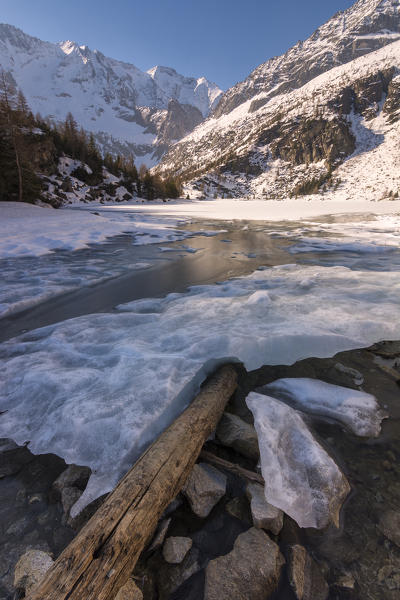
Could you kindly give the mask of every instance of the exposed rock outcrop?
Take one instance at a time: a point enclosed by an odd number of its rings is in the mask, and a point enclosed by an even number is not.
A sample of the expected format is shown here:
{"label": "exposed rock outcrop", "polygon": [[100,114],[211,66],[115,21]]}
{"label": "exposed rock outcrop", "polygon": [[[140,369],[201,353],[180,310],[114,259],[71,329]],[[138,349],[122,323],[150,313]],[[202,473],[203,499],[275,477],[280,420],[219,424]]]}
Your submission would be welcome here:
{"label": "exposed rock outcrop", "polygon": [[28,550],[19,560],[15,567],[14,576],[14,587],[18,590],[22,590],[27,595],[43,578],[45,574],[54,562],[52,558],[48,553],[38,550]]}
{"label": "exposed rock outcrop", "polygon": [[275,590],[278,584],[282,567],[285,561],[279,550],[278,546],[261,530],[252,528],[246,532],[238,536],[233,549],[230,553],[211,561],[206,568],[205,591],[204,600],[263,600],[269,597]]}
{"label": "exposed rock outcrop", "polygon": [[296,545],[290,548],[289,571],[289,576],[290,582],[298,600],[326,600],[329,593],[329,588],[316,562],[310,557],[305,548],[299,545]]}
{"label": "exposed rock outcrop", "polygon": [[217,428],[216,435],[219,441],[225,446],[233,448],[239,453],[251,459],[258,460],[259,456],[258,441],[256,432],[253,426],[250,425],[237,416],[231,413],[224,413],[224,414]]}
{"label": "exposed rock outcrop", "polygon": [[246,493],[251,503],[251,511],[254,525],[256,528],[268,530],[275,535],[279,534],[283,526],[283,512],[268,503],[265,497],[264,488],[259,484],[255,483],[247,484]]}
{"label": "exposed rock outcrop", "polygon": [[182,562],[192,546],[192,540],[187,537],[168,537],[164,544],[163,551],[163,556],[166,561],[171,564],[179,564]]}
{"label": "exposed rock outcrop", "polygon": [[227,479],[225,475],[210,465],[203,463],[195,465],[193,470],[186,483],[182,491],[187,498],[194,513],[203,518],[207,517],[213,508],[224,495],[226,491],[226,483]]}

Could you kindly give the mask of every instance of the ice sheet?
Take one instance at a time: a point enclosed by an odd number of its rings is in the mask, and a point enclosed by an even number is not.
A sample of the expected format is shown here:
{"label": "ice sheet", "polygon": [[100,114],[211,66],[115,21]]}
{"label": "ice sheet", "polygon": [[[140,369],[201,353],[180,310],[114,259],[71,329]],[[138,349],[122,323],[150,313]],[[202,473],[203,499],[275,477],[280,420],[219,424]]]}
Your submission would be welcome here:
{"label": "ice sheet", "polygon": [[285,404],[271,397],[251,392],[246,401],[253,414],[260,448],[261,468],[265,483],[265,495],[268,502],[283,511],[294,519],[300,527],[325,528],[331,521],[338,526],[339,510],[350,489],[346,479],[332,459],[315,439],[299,413]]}
{"label": "ice sheet", "polygon": [[0,416],[0,436],[13,438],[21,444],[29,440],[33,453],[53,452],[65,458],[68,463],[86,464],[94,470],[90,483],[76,509],[103,493],[109,491],[138,455],[184,407],[204,374],[219,360],[235,358],[243,361],[249,370],[265,364],[288,364],[309,356],[331,356],[339,351],[368,345],[380,339],[398,339],[400,335],[400,284],[398,273],[353,271],[342,267],[320,267],[286,265],[258,271],[249,276],[214,285],[194,287],[187,293],[169,295],[165,298],[141,300],[124,305],[117,313],[84,316],[32,332],[0,345],[0,411],[8,411]]}
{"label": "ice sheet", "polygon": [[380,409],[378,402],[374,396],[365,392],[331,384],[318,380],[306,378],[279,379],[259,389],[260,393],[271,395],[286,402],[294,408],[311,414],[330,418],[339,422],[359,436],[370,436],[375,437],[379,435],[381,428],[381,422],[385,415],[384,411]]}
{"label": "ice sheet", "polygon": [[130,206],[130,210],[121,210],[121,205],[118,210],[110,210],[95,203],[77,208],[70,208],[57,210],[18,202],[0,202],[0,258],[20,256],[40,256],[58,249],[73,250],[86,247],[90,243],[100,242],[110,237],[128,232],[133,234],[133,243],[137,245],[184,240],[192,232],[185,232],[177,229],[181,219],[172,218],[168,215],[155,219],[148,215],[135,213],[139,205]]}

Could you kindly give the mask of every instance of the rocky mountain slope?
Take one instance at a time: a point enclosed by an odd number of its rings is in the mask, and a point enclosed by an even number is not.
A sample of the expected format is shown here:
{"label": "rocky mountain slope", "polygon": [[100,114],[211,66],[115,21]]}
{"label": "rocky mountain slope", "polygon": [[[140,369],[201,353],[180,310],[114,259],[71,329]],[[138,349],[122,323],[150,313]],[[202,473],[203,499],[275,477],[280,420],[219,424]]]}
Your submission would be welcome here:
{"label": "rocky mountain slope", "polygon": [[55,44],[41,41],[10,25],[1,24],[0,29],[0,67],[10,74],[18,88],[23,91],[32,110],[56,121],[64,120],[69,110],[84,129],[95,134],[96,140],[104,152],[127,154],[133,152],[137,163],[154,164],[173,141],[180,139],[202,121],[217,104],[222,94],[218,87],[204,78],[195,79],[181,76],[174,69],[158,66],[145,73],[131,64],[121,62],[105,56],[100,52],[70,41]]}
{"label": "rocky mountain slope", "polygon": [[[210,118],[172,148],[157,168],[158,172],[178,175],[194,183],[187,189],[190,193],[232,196],[259,196],[273,198],[327,191],[351,195],[357,176],[371,196],[396,194],[400,188],[399,171],[400,153],[398,149],[400,84],[400,30],[400,0],[359,0],[353,7],[336,16],[302,44],[298,44],[285,55],[262,65],[246,80],[227,92]],[[373,155],[373,169],[367,166]]]}
{"label": "rocky mountain slope", "polygon": [[[265,96],[263,100],[264,104],[271,98],[298,88],[314,78],[332,68],[349,62],[400,38],[399,12],[400,8],[400,0],[359,0],[345,12],[340,12],[318,29],[305,41],[300,41],[282,56],[273,58],[256,68],[247,79],[228,90],[214,111],[216,117],[227,114],[244,102],[263,92]],[[252,109],[257,107],[259,103],[255,103]]]}

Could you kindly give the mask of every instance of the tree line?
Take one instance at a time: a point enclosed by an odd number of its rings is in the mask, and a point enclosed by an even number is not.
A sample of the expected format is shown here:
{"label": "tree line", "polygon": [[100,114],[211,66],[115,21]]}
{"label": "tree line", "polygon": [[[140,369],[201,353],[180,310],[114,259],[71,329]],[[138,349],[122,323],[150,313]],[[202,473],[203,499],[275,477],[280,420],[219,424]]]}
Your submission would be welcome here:
{"label": "tree line", "polygon": [[180,197],[182,190],[181,184],[178,178],[169,178],[163,179],[158,175],[154,175],[143,165],[137,170],[133,157],[113,156],[107,152],[103,157],[92,135],[80,128],[71,113],[67,115],[65,121],[57,124],[32,113],[22,92],[17,90],[10,76],[2,70],[0,76],[0,200],[14,200],[34,203],[39,199],[45,188],[45,177],[57,173],[58,160],[63,154],[89,166],[91,174],[82,165],[70,174],[90,186],[96,186],[104,183],[103,167],[120,179],[120,184],[125,186],[129,193],[148,200]]}

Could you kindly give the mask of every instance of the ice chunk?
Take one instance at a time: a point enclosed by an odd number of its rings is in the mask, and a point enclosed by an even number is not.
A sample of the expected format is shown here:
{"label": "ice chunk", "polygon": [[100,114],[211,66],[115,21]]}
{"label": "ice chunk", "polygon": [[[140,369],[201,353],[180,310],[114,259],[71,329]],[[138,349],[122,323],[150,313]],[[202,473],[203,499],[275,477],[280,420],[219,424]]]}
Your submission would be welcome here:
{"label": "ice chunk", "polygon": [[288,378],[275,381],[263,387],[259,391],[278,398],[286,402],[296,409],[315,415],[331,418],[341,423],[357,435],[377,437],[381,429],[381,421],[386,415],[380,408],[376,398],[371,394],[345,387],[334,385],[318,380],[306,378]]}
{"label": "ice chunk", "polygon": [[282,510],[296,521],[300,527],[325,528],[331,521],[338,527],[340,507],[351,489],[347,480],[333,460],[315,439],[300,415],[296,410],[273,398],[253,392],[247,397],[247,405],[253,414],[260,448],[261,468],[265,483],[265,496],[269,503]]}

